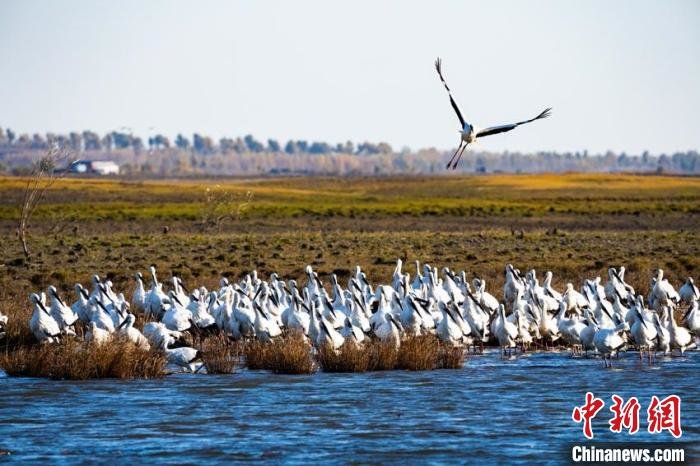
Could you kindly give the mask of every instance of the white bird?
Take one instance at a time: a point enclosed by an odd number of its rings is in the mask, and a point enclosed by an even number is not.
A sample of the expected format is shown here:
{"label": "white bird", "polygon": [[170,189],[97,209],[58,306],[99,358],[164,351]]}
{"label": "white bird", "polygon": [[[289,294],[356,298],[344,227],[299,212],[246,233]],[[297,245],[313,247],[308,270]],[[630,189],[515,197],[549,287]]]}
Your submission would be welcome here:
{"label": "white bird", "polygon": [[75,289],[77,297],[77,299],[71,306],[72,311],[77,314],[81,322],[86,323],[90,322],[91,311],[89,301],[89,294],[80,283],[75,285]]}
{"label": "white bird", "polygon": [[495,329],[494,333],[498,340],[503,356],[507,355],[505,354],[507,349],[509,355],[511,350],[516,346],[515,342],[519,334],[517,326],[513,323],[507,320],[505,314],[505,309],[503,305],[499,305],[498,316],[494,322],[495,324]]}
{"label": "white bird", "polygon": [[193,373],[197,371],[198,366],[201,366],[201,353],[193,347],[180,347],[172,349],[168,346],[174,342],[171,338],[164,342],[165,344],[161,347],[165,354],[168,363],[178,366]]}
{"label": "white bird", "polygon": [[567,283],[566,290],[562,296],[562,300],[566,303],[567,307],[567,311],[571,311],[577,309],[581,309],[590,307],[590,303],[588,299],[582,294],[576,290],[574,288],[572,283]]}
{"label": "white bird", "polygon": [[135,281],[136,283],[132,297],[131,304],[134,312],[145,312],[147,304],[146,301],[146,292],[142,273],[138,271],[135,275]]}
{"label": "white bird", "polygon": [[31,301],[34,306],[33,312],[29,325],[36,339],[41,343],[49,343],[58,342],[61,333],[61,329],[56,321],[51,315],[45,306],[45,300],[43,292],[40,296],[34,292],[31,296]]}
{"label": "white bird", "polygon": [[594,336],[593,342],[596,348],[603,358],[606,367],[608,367],[608,359],[609,361],[609,367],[612,367],[612,355],[616,353],[625,346],[626,342],[622,334],[630,328],[626,322],[623,322],[612,328],[601,328],[597,330]]}
{"label": "white bird", "polygon": [[478,138],[509,131],[514,129],[520,125],[526,124],[536,120],[548,117],[551,113],[551,108],[547,108],[534,118],[515,123],[491,127],[485,129],[479,130],[474,126],[465,121],[457,105],[452,96],[449,88],[441,73],[441,61],[439,57],[435,63],[435,67],[440,78],[449,96],[451,104],[458,117],[460,124],[460,133],[461,135],[459,147],[447,164],[447,168],[455,169],[462,155],[468,144],[475,142]]}
{"label": "white bird", "polygon": [[688,277],[684,283],[679,290],[680,299],[689,304],[695,301],[700,300],[700,291],[696,285],[695,287],[694,281],[692,277]]}
{"label": "white bird", "polygon": [[687,328],[678,325],[673,314],[673,308],[667,308],[668,316],[671,324],[669,329],[671,348],[678,348],[682,356],[686,350],[695,346],[692,342],[692,337]]}
{"label": "white bird", "polygon": [[693,300],[691,304],[685,313],[683,319],[686,323],[688,330],[696,336],[700,336],[700,317],[699,300]]}
{"label": "white bird", "polygon": [[153,347],[161,348],[165,343],[171,340],[179,339],[182,335],[180,332],[170,331],[162,322],[147,322],[143,328],[143,334],[150,342]]}
{"label": "white bird", "polygon": [[327,346],[335,350],[339,349],[344,343],[345,339],[341,333],[339,332],[322,317],[319,317],[319,333],[315,343],[318,348],[322,348]]}
{"label": "white bird", "polygon": [[456,319],[453,312],[448,306],[441,302],[437,304],[443,315],[437,326],[436,331],[439,339],[444,343],[454,346],[460,346],[462,343],[462,338],[463,336],[461,328]]}
{"label": "white bird", "polygon": [[392,313],[385,314],[385,321],[375,329],[375,333],[380,340],[384,343],[391,344],[397,348],[400,346],[401,334],[401,329],[400,325]]}
{"label": "white bird", "polygon": [[8,322],[8,316],[4,315],[0,309],[0,340],[4,338],[6,334],[5,330]]}
{"label": "white bird", "polygon": [[363,331],[357,326],[353,325],[349,317],[346,317],[345,326],[340,331],[341,334],[347,342],[349,338],[351,342],[353,340],[355,344],[359,344],[363,343],[366,337]]}
{"label": "white bird", "polygon": [[141,349],[146,351],[150,350],[150,345],[147,338],[137,329],[134,326],[136,318],[134,314],[129,313],[117,330],[119,335],[131,341],[136,346]]}
{"label": "white bird", "polygon": [[651,351],[658,334],[656,327],[654,324],[653,319],[645,319],[645,316],[636,305],[630,312],[633,313],[633,318],[634,322],[630,328],[630,332],[639,350],[640,355],[640,359],[643,359],[643,355],[646,350],[649,360],[651,363]]}
{"label": "white bird", "polygon": [[191,327],[192,313],[187,309],[183,305],[172,289],[169,293],[169,298],[171,301],[171,305],[165,312],[162,318],[162,321],[168,329],[181,332],[187,330]]}
{"label": "white bird", "polygon": [[654,325],[657,332],[655,351],[662,351],[666,355],[670,354],[671,350],[670,341],[670,333],[667,328],[662,325],[660,321],[657,313],[653,313]]}
{"label": "white bird", "polygon": [[97,326],[95,322],[91,321],[88,324],[88,329],[85,334],[85,341],[89,342],[93,342],[99,345],[109,341],[112,339],[112,333],[109,332]]}
{"label": "white bird", "polygon": [[677,304],[680,300],[680,296],[669,282],[664,278],[662,269],[657,269],[654,285],[652,288],[652,293],[656,311],[660,310],[660,306],[666,306],[670,304]]}
{"label": "white bird", "polygon": [[51,315],[58,324],[61,331],[67,334],[75,335],[73,326],[78,319],[78,315],[67,305],[61,299],[55,287],[49,285],[48,292],[51,301],[51,305],[49,311]]}
{"label": "white bird", "polygon": [[115,328],[114,320],[108,310],[100,300],[92,296],[90,299],[91,312],[90,316],[91,322],[95,323],[96,326],[111,333],[114,332]]}

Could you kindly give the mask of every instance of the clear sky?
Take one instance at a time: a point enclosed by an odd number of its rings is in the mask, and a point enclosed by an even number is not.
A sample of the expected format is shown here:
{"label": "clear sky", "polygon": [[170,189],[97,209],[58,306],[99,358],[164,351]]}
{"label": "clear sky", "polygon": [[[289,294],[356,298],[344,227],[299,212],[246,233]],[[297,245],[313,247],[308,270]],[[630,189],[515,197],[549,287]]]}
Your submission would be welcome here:
{"label": "clear sky", "polygon": [[0,0],[0,125],[23,133],[91,129],[101,133],[125,127],[144,137],[159,131],[169,136],[196,131],[216,137],[252,134],[259,138],[389,142],[396,148],[453,147],[458,143],[457,120],[432,65],[436,55],[444,58],[444,74],[466,119],[480,127],[530,118],[549,105],[555,109],[552,118],[484,139],[478,145],[485,150],[625,151],[658,153],[700,148],[700,1],[363,1],[146,1]]}

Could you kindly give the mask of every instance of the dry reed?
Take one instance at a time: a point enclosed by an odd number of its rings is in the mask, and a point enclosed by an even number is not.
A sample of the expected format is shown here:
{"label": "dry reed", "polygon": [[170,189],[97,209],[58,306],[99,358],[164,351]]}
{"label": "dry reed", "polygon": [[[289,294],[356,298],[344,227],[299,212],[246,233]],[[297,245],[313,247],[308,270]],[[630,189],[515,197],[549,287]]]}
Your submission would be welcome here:
{"label": "dry reed", "polygon": [[437,368],[442,369],[459,369],[463,367],[465,360],[464,348],[440,344]]}
{"label": "dry reed", "polygon": [[368,370],[375,371],[392,370],[396,368],[398,359],[398,350],[392,342],[387,342],[385,343],[378,340],[372,340],[364,346],[369,353],[370,357],[370,362]]}
{"label": "dry reed", "polygon": [[318,352],[318,361],[321,368],[326,372],[365,372],[369,369],[371,360],[371,354],[365,346],[359,346],[355,343],[347,340],[337,351],[328,346],[322,347]]}
{"label": "dry reed", "polygon": [[122,379],[145,378],[157,378],[165,375],[165,359],[162,353],[140,349],[128,340],[116,339],[100,344],[80,342],[70,338],[59,343],[24,347],[0,355],[0,366],[10,376],[42,377],[61,380],[81,380],[101,378],[118,378]]}
{"label": "dry reed", "polygon": [[414,371],[432,370],[439,366],[440,354],[440,346],[437,337],[428,333],[427,335],[408,337],[402,341],[398,354],[397,364],[396,368]]}
{"label": "dry reed", "polygon": [[240,353],[240,349],[237,342],[232,342],[223,332],[205,337],[201,343],[200,349],[206,370],[207,374],[229,374],[233,372]]}
{"label": "dry reed", "polygon": [[311,374],[314,370],[314,364],[311,354],[311,347],[302,334],[298,333],[291,333],[270,342],[262,342],[257,340],[249,341],[245,347],[246,364],[249,369],[260,369],[269,370],[275,373],[290,374]]}

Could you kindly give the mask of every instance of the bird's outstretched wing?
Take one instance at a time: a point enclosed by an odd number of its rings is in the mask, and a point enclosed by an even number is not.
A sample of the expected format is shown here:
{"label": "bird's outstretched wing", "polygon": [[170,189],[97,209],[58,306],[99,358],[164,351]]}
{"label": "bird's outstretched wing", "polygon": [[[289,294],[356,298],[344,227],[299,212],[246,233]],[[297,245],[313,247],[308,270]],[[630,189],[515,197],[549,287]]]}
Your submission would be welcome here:
{"label": "bird's outstretched wing", "polygon": [[524,124],[529,123],[536,120],[546,118],[551,115],[551,108],[547,108],[537,116],[531,119],[511,124],[496,126],[484,129],[477,132],[477,137],[482,137],[500,133],[509,131],[515,128],[520,125]]}
{"label": "bird's outstretched wing", "polygon": [[440,78],[444,86],[448,93],[450,100],[451,104],[457,115],[460,122],[460,129],[463,129],[465,125],[465,121],[458,107],[451,94],[451,92],[447,84],[442,75],[441,70],[441,59],[437,58],[435,62],[435,67]]}

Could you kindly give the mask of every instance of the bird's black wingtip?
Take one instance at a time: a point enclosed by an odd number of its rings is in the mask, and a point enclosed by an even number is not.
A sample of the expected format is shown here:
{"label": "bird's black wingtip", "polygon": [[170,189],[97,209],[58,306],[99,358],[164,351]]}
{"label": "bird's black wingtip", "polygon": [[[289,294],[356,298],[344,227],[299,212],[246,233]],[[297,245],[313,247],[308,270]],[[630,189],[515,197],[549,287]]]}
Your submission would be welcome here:
{"label": "bird's black wingtip", "polygon": [[550,117],[552,109],[551,107],[548,107],[537,117],[538,119]]}
{"label": "bird's black wingtip", "polygon": [[439,57],[437,57],[435,61],[435,67],[439,74],[441,71],[441,58]]}

